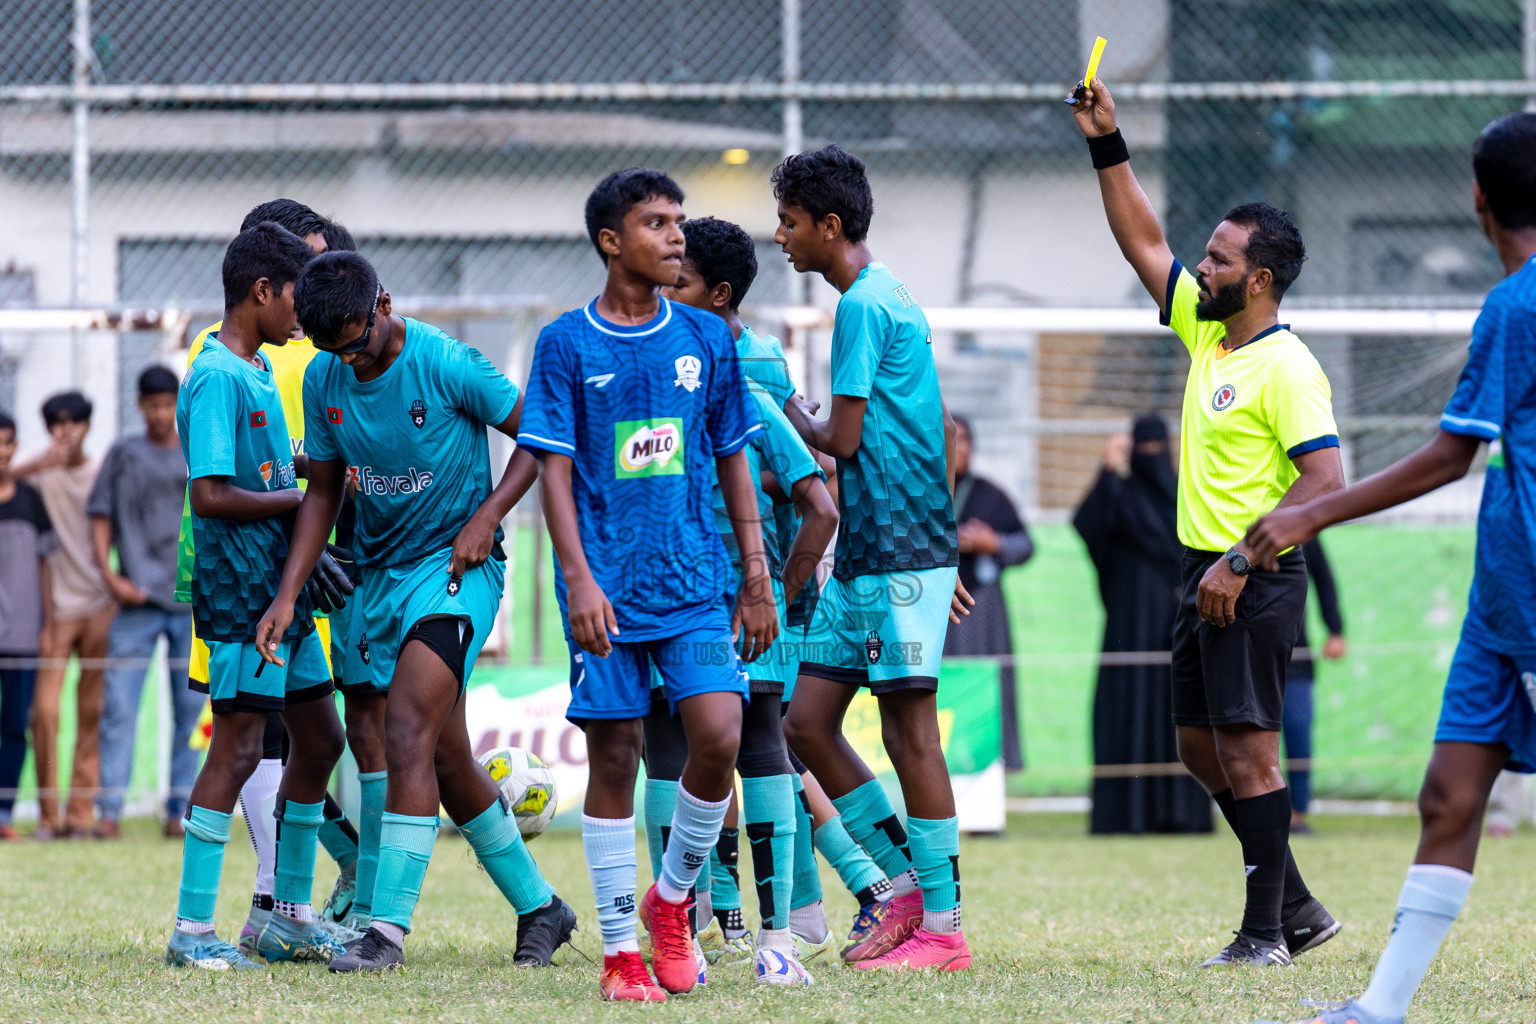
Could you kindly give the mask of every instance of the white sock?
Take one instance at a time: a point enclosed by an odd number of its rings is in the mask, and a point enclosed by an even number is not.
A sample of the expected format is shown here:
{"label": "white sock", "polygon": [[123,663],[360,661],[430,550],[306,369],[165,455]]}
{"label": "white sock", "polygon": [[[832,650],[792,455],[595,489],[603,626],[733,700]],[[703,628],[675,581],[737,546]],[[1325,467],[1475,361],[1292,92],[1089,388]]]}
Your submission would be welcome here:
{"label": "white sock", "polygon": [[818,900],[801,907],[791,909],[789,917],[790,929],[793,935],[813,944],[818,944],[827,940],[831,933],[827,922],[823,901]]}
{"label": "white sock", "polygon": [[764,929],[758,931],[756,943],[759,948],[766,948],[784,950],[793,948],[793,937],[789,928],[781,929]]}
{"label": "white sock", "polygon": [[930,933],[943,935],[954,934],[961,930],[961,908],[958,904],[949,910],[933,911],[924,910],[922,928]]}
{"label": "white sock", "polygon": [[305,924],[310,924],[315,922],[311,903],[295,903],[284,901],[274,901],[274,908],[275,912],[291,920]]}
{"label": "white sock", "polygon": [[[696,932],[701,932],[708,927],[713,915],[712,898],[712,892],[707,888],[699,888],[696,882],[695,891],[695,919],[697,923]],[[707,884],[709,880],[707,870],[700,873],[699,881]]]}
{"label": "white sock", "polygon": [[920,888],[915,869],[910,869],[890,879],[893,896],[901,896],[916,891]]}
{"label": "white sock", "polygon": [[1449,930],[1465,904],[1473,879],[1472,874],[1453,867],[1437,865],[1415,865],[1409,868],[1400,896],[1393,930],[1365,993],[1354,1004],[1371,1016],[1391,1020],[1404,1018],[1415,993]]}
{"label": "white sock", "polygon": [[374,920],[369,926],[382,936],[397,945],[403,947],[404,929],[393,923]]}
{"label": "white sock", "polygon": [[215,929],[213,922],[191,921],[177,917],[175,926],[177,930],[188,934],[201,935],[213,934]]}
{"label": "white sock", "polygon": [[273,893],[276,862],[275,803],[284,768],[280,759],[263,759],[242,788],[240,795],[241,808],[257,858],[257,872],[253,891],[257,894]]}

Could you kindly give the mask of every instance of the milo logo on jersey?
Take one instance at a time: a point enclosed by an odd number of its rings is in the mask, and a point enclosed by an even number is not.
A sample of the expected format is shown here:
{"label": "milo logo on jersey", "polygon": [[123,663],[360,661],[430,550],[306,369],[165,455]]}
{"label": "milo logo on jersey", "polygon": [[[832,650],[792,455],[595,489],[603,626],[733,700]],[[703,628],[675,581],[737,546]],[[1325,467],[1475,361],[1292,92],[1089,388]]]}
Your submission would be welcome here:
{"label": "milo logo on jersey", "polygon": [[615,424],[615,476],[619,479],[651,477],[665,475],[682,475],[685,471],[683,420],[669,417],[649,420],[623,421]]}
{"label": "milo logo on jersey", "polygon": [[428,471],[419,471],[414,467],[409,467],[406,473],[397,475],[383,474],[368,466],[349,467],[347,485],[356,488],[357,492],[363,495],[387,496],[413,494],[425,491],[433,482],[433,474]]}

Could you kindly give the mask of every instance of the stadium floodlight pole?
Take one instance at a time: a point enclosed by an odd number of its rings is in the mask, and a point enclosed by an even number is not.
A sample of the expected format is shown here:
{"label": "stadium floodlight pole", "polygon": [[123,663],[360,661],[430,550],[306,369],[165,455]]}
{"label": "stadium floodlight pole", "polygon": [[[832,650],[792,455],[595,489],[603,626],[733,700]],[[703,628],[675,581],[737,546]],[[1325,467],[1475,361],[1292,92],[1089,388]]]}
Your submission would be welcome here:
{"label": "stadium floodlight pole", "polygon": [[[781,19],[782,83],[786,91],[782,104],[782,156],[787,157],[798,153],[804,148],[802,103],[797,93],[801,72],[801,0],[781,0]],[[810,303],[810,279],[803,277],[791,286],[791,291],[801,303]]]}
{"label": "stadium floodlight pole", "polygon": [[1525,0],[1523,23],[1523,67],[1525,79],[1531,86],[1531,92],[1527,94],[1525,110],[1536,112],[1536,0]]}
{"label": "stadium floodlight pole", "polygon": [[[86,305],[89,262],[87,236],[90,163],[89,138],[89,102],[87,95],[90,83],[90,0],[75,0],[73,31],[73,73],[71,175],[72,193],[71,222],[71,302],[77,309]],[[79,334],[74,333],[71,346],[71,380],[80,383]]]}

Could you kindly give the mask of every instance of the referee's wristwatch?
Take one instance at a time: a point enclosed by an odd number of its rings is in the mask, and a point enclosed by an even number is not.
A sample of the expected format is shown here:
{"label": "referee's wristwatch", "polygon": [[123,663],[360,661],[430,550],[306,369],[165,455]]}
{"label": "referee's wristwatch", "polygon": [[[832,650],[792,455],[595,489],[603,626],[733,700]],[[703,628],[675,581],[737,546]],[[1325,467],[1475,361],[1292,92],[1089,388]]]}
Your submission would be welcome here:
{"label": "referee's wristwatch", "polygon": [[1225,553],[1224,557],[1232,573],[1238,576],[1246,576],[1252,571],[1254,567],[1250,559],[1234,547]]}

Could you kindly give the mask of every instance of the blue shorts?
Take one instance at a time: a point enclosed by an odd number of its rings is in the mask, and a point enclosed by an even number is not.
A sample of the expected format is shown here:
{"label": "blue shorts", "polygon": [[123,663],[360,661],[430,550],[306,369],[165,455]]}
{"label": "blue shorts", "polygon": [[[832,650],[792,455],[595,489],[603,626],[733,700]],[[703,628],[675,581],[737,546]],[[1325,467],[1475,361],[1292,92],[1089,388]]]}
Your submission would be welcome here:
{"label": "blue shorts", "polygon": [[905,690],[936,690],[958,568],[944,568],[863,575],[845,581],[832,576],[822,590],[815,617],[807,629],[801,655],[800,674],[868,688],[877,695]]}
{"label": "blue shorts", "polygon": [[571,660],[571,698],[566,718],[579,725],[590,719],[619,720],[643,718],[651,711],[653,676],[658,677],[675,714],[678,701],[705,693],[726,692],[748,699],[750,682],[733,645],[727,620],[719,625],[700,627],[668,638],[630,643],[614,643],[608,658],[600,658],[581,649],[574,640],[567,639]]}
{"label": "blue shorts", "polygon": [[361,596],[360,590],[342,609],[332,612],[329,617],[331,628],[331,663],[337,690],[343,694],[365,696],[386,692],[375,688],[372,681],[371,649],[366,637],[365,616],[360,610]]}
{"label": "blue shorts", "polygon": [[415,563],[383,568],[370,567],[364,570],[359,605],[363,620],[360,641],[366,648],[373,689],[388,692],[400,650],[414,626],[426,618],[443,617],[455,618],[468,625],[462,685],[467,685],[475,662],[495,622],[505,584],[505,561],[493,557],[465,574],[452,594],[448,572],[452,547],[447,547]]}
{"label": "blue shorts", "polygon": [[1448,675],[1435,741],[1502,745],[1511,750],[1507,770],[1528,773],[1536,772],[1536,656],[1513,656],[1501,654],[1463,631]]}
{"label": "blue shorts", "polygon": [[210,684],[190,683],[194,690],[209,693],[214,713],[283,711],[287,707],[327,696],[335,691],[322,640],[315,631],[300,639],[283,641],[275,654],[286,663],[281,666],[264,662],[255,643],[208,642]]}

